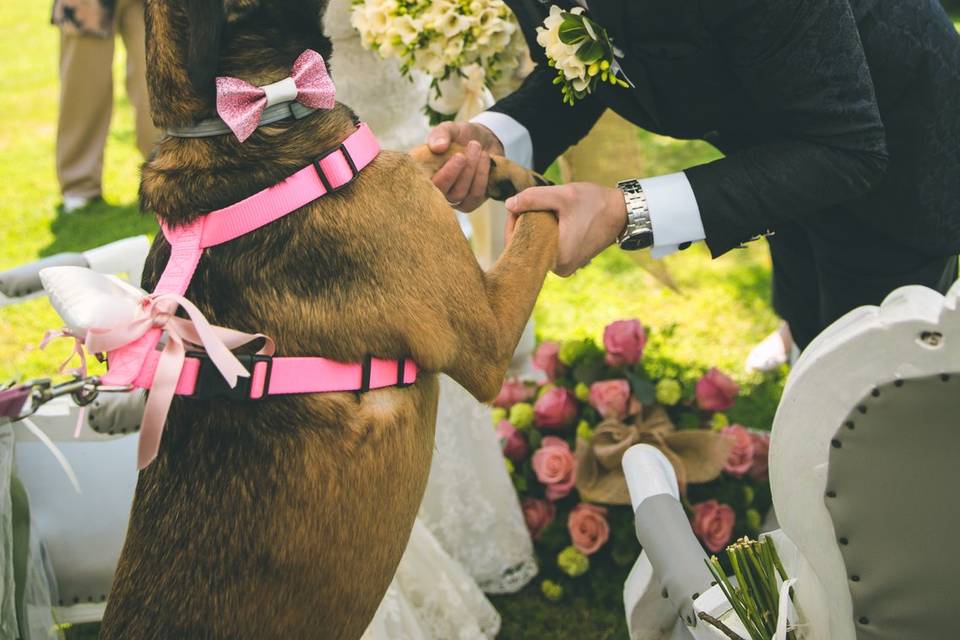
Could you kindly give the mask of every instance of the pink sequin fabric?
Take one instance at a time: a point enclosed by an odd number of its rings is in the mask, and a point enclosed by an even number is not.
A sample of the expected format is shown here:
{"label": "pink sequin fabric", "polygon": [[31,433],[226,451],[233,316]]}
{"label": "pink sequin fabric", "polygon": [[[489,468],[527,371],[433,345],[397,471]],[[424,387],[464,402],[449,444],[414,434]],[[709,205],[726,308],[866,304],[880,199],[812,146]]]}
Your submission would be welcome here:
{"label": "pink sequin fabric", "polygon": [[[231,77],[217,77],[216,82],[216,106],[218,114],[242,143],[256,130],[267,103],[266,93],[263,89],[240,79]],[[299,56],[293,66],[290,76],[294,81],[298,92],[296,101],[309,108],[322,109],[332,109],[335,104],[335,86],[329,74],[323,58],[317,51],[307,50]]]}

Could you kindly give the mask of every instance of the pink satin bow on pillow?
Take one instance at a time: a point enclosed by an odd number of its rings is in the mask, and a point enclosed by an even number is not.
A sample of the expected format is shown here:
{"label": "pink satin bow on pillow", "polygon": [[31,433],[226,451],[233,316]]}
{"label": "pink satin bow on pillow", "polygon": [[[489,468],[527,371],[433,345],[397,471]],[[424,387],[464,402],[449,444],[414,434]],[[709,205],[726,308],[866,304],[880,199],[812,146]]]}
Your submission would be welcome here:
{"label": "pink satin bow on pillow", "polygon": [[[245,141],[258,127],[262,113],[268,105],[268,94],[264,88],[255,86],[238,78],[228,77],[217,77],[216,82],[216,109],[221,118],[237,137],[240,142]],[[290,76],[296,87],[296,101],[307,107],[317,109],[332,109],[335,105],[335,86],[328,72],[322,56],[314,50],[306,50],[298,58],[293,65]]]}
{"label": "pink satin bow on pillow", "polygon": [[[250,374],[230,350],[258,339],[264,339],[264,345],[257,354],[273,355],[275,347],[273,340],[262,334],[250,334],[209,324],[200,310],[184,297],[174,294],[150,294],[141,299],[138,316],[128,324],[108,329],[89,329],[84,346],[92,353],[108,352],[135,341],[152,328],[159,327],[167,333],[167,339],[147,401],[140,431],[138,458],[138,467],[141,471],[150,464],[156,457],[170,405],[175,393],[188,346],[203,349],[230,386],[236,386],[238,377],[248,377]],[[182,318],[174,315],[178,307],[187,313],[188,318]]]}

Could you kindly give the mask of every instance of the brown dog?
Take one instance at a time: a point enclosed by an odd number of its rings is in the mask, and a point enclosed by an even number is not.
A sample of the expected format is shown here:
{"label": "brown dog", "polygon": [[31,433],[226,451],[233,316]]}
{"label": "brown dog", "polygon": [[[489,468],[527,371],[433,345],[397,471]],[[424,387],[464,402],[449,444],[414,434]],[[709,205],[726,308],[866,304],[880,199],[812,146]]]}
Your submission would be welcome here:
{"label": "brown dog", "polygon": [[[412,357],[424,371],[414,386],[371,391],[275,397],[247,404],[175,399],[157,460],[140,475],[126,542],[102,627],[102,638],[139,640],[324,638],[355,640],[372,617],[402,555],[423,492],[433,447],[438,372],[447,372],[481,401],[493,399],[556,250],[556,221],[548,212],[524,216],[506,253],[489,273],[481,272],[446,201],[425,176],[444,160],[421,148],[411,157],[384,151],[351,185],[251,234],[206,251],[187,293],[214,324],[272,335],[282,356],[322,356],[355,363],[370,354],[386,358]],[[297,55],[310,47],[329,59],[330,45],[319,30],[324,3],[317,0],[147,0],[148,72],[153,117],[158,126],[182,126],[213,114],[214,75],[232,75],[260,85],[285,77]],[[352,133],[356,119],[346,106],[261,128],[242,145],[232,136],[163,140],[143,170],[142,207],[173,226],[240,200],[292,174]],[[492,173],[492,191],[511,192],[533,185],[535,176],[498,159]],[[170,247],[159,234],[148,261],[145,282],[152,287],[167,259]]]}

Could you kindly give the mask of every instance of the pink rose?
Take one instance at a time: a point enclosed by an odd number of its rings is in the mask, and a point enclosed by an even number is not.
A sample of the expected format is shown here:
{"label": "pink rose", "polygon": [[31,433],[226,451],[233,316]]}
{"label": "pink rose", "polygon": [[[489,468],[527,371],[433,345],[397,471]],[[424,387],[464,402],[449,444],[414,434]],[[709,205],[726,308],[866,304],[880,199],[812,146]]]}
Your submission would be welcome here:
{"label": "pink rose", "polygon": [[505,380],[498,395],[493,402],[494,406],[506,409],[510,408],[514,404],[530,400],[535,393],[534,389],[528,386],[518,379]]}
{"label": "pink rose", "polygon": [[644,328],[640,321],[635,319],[618,321],[609,324],[604,331],[603,341],[606,352],[606,363],[612,366],[629,365],[637,363],[641,359],[647,338]]}
{"label": "pink rose", "polygon": [[544,529],[552,523],[555,517],[556,509],[553,503],[549,501],[528,497],[522,501],[521,507],[526,525],[531,536],[535,540],[539,540],[540,536]]}
{"label": "pink rose", "polygon": [[574,546],[585,555],[591,555],[600,549],[608,540],[610,531],[606,517],[607,509],[587,503],[580,503],[570,512],[568,520],[568,529]]}
{"label": "pink rose", "polygon": [[694,513],[692,523],[693,531],[711,552],[717,553],[723,550],[730,541],[735,521],[735,511],[728,505],[719,503],[715,500],[708,501],[692,505]]}
{"label": "pink rose", "polygon": [[523,435],[507,420],[503,420],[496,426],[496,432],[500,440],[501,448],[504,455],[511,460],[515,462],[520,462],[526,457],[528,450],[528,445]]}
{"label": "pink rose", "polygon": [[549,380],[555,380],[561,374],[563,367],[559,360],[559,343],[548,341],[540,344],[537,348],[533,356],[533,362],[534,366],[543,371]]}
{"label": "pink rose", "polygon": [[696,397],[699,408],[709,411],[723,411],[733,406],[735,398],[739,392],[739,386],[730,378],[715,368],[711,368],[696,384]]}
{"label": "pink rose", "polygon": [[562,439],[554,436],[547,436],[542,439],[541,447],[532,455],[532,466],[539,481],[546,486],[546,497],[551,501],[560,499],[568,495],[574,486],[576,479],[576,462],[568,443]]}
{"label": "pink rose", "polygon": [[632,398],[629,382],[623,379],[596,382],[590,386],[589,402],[600,414],[603,418],[621,420],[634,413],[638,412],[640,408],[639,403]]}
{"label": "pink rose", "polygon": [[732,439],[734,444],[727,461],[724,466],[724,471],[738,477],[742,477],[751,469],[754,459],[754,441],[749,431],[742,426],[734,424],[723,429],[722,433]]}
{"label": "pink rose", "polygon": [[568,389],[561,387],[553,387],[542,394],[534,405],[535,423],[541,429],[562,429],[568,427],[577,416],[577,404],[574,396]]}
{"label": "pink rose", "polygon": [[753,443],[753,463],[750,472],[751,477],[759,481],[766,481],[768,478],[770,433],[763,433],[749,432]]}

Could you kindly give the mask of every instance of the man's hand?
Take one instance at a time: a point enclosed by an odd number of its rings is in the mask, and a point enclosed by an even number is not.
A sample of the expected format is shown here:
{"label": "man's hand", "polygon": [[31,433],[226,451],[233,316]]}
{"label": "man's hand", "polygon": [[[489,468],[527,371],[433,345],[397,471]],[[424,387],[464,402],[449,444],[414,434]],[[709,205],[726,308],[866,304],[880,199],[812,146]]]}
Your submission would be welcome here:
{"label": "man's hand", "polygon": [[466,146],[466,153],[457,153],[440,168],[433,176],[432,181],[444,194],[450,204],[463,212],[473,211],[485,201],[490,167],[490,155],[503,155],[504,151],[501,143],[488,127],[473,123],[445,122],[433,129],[428,136],[428,144],[431,151],[437,154],[445,153],[453,142]]}
{"label": "man's hand", "polygon": [[556,213],[559,223],[559,241],[555,274],[565,277],[571,275],[578,269],[588,264],[590,260],[613,243],[626,226],[626,206],[621,190],[588,183],[572,183],[564,185],[530,188],[507,200],[506,205],[510,213],[506,228],[507,243],[512,236],[519,216],[528,211],[552,211]]}

